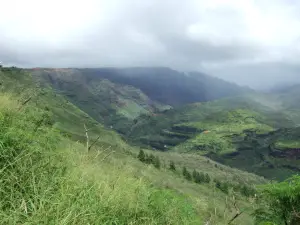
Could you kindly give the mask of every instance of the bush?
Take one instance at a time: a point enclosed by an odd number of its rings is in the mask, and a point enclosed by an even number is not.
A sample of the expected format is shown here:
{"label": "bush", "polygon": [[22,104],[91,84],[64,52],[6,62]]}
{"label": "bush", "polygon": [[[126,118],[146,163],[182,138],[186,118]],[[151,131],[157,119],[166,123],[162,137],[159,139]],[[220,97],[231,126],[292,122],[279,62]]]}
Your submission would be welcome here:
{"label": "bush", "polygon": [[260,207],[256,210],[255,214],[257,222],[261,224],[286,224],[295,225],[300,224],[300,176],[297,175],[281,183],[269,184],[261,187],[258,197]]}
{"label": "bush", "polygon": [[143,150],[140,150],[138,156],[137,155],[138,159],[142,162],[145,162],[145,157],[146,159],[145,154]]}
{"label": "bush", "polygon": [[226,182],[221,182],[217,180],[215,180],[215,187],[217,188],[226,194],[230,193],[229,192],[229,184]]}
{"label": "bush", "polygon": [[190,180],[192,180],[192,176],[188,170],[187,171],[186,167],[183,167],[182,173],[185,178],[185,179]]}
{"label": "bush", "polygon": [[154,166],[158,169],[160,169],[161,165],[160,160],[158,156],[157,155],[154,159]]}
{"label": "bush", "polygon": [[205,181],[206,183],[210,183],[211,179],[209,175],[207,174],[205,174]]}
{"label": "bush", "polygon": [[170,170],[175,171],[176,171],[175,163],[172,161],[170,161],[169,168]]}

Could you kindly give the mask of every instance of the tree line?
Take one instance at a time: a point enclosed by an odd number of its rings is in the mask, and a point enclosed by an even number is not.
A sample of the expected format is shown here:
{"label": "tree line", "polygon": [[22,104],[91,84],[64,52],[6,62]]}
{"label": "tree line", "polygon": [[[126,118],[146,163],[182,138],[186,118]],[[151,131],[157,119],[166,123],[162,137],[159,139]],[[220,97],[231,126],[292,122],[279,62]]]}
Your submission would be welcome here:
{"label": "tree line", "polygon": [[[243,195],[247,197],[254,196],[256,192],[255,189],[245,184],[234,184],[227,181],[223,181],[223,182],[217,179],[212,180],[208,173],[200,172],[193,170],[192,174],[185,166],[184,166],[181,173],[184,178],[189,181],[194,182],[198,184],[210,183],[213,182],[215,187],[226,194],[229,194],[229,190],[231,189],[237,192],[239,192]],[[147,154],[142,150],[140,150],[138,155],[137,158],[142,162],[146,164],[150,164],[154,165],[155,168],[160,169],[161,167],[161,162],[159,157],[152,154]],[[177,168],[174,162],[175,161],[170,161],[168,167],[169,170],[173,171],[177,171]]]}

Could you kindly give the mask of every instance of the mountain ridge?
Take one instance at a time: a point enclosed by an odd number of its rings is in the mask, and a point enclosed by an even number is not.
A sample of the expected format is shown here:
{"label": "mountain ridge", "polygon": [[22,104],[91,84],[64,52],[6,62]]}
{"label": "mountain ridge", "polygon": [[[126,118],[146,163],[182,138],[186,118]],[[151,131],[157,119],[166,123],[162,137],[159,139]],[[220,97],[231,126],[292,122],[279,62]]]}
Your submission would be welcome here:
{"label": "mountain ridge", "polygon": [[[168,105],[180,105],[189,103],[207,101],[223,97],[226,97],[252,91],[250,88],[245,88],[224,80],[198,72],[189,73],[192,75],[187,77],[185,72],[181,72],[165,67],[150,67],[116,68],[110,67],[108,68],[78,68],[56,69],[47,69],[39,68],[30,70],[32,71],[41,73],[43,70],[56,72],[60,70],[73,71],[75,75],[80,73],[86,77],[86,79],[97,79],[102,78],[110,80],[112,82],[124,85],[131,85],[143,92],[153,100]],[[223,92],[217,89],[222,89],[226,88]]]}

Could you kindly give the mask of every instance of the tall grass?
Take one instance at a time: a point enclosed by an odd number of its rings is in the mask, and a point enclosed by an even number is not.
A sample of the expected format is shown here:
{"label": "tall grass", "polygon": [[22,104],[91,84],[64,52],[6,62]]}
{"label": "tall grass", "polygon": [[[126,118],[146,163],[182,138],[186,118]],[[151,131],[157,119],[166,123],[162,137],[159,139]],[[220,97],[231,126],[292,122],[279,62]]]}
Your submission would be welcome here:
{"label": "tall grass", "polygon": [[20,105],[9,97],[2,94],[0,98],[0,224],[201,224],[201,220],[187,198],[170,190],[156,188],[142,179],[134,176],[131,167],[114,158],[105,158],[105,152],[84,153],[86,149],[82,145],[63,138],[53,127],[50,112],[26,106],[20,109]]}

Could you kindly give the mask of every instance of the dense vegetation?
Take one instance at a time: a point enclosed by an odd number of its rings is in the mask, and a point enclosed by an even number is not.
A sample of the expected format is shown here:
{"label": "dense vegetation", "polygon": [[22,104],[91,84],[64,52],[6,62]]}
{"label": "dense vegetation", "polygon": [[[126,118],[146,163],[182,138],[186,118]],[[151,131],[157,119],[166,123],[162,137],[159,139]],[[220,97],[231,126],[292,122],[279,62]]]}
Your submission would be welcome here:
{"label": "dense vegetation", "polygon": [[295,225],[300,224],[300,176],[294,176],[283,182],[274,184],[270,184],[262,187],[261,190],[258,202],[258,206],[254,214],[256,221],[260,224],[274,224]]}

